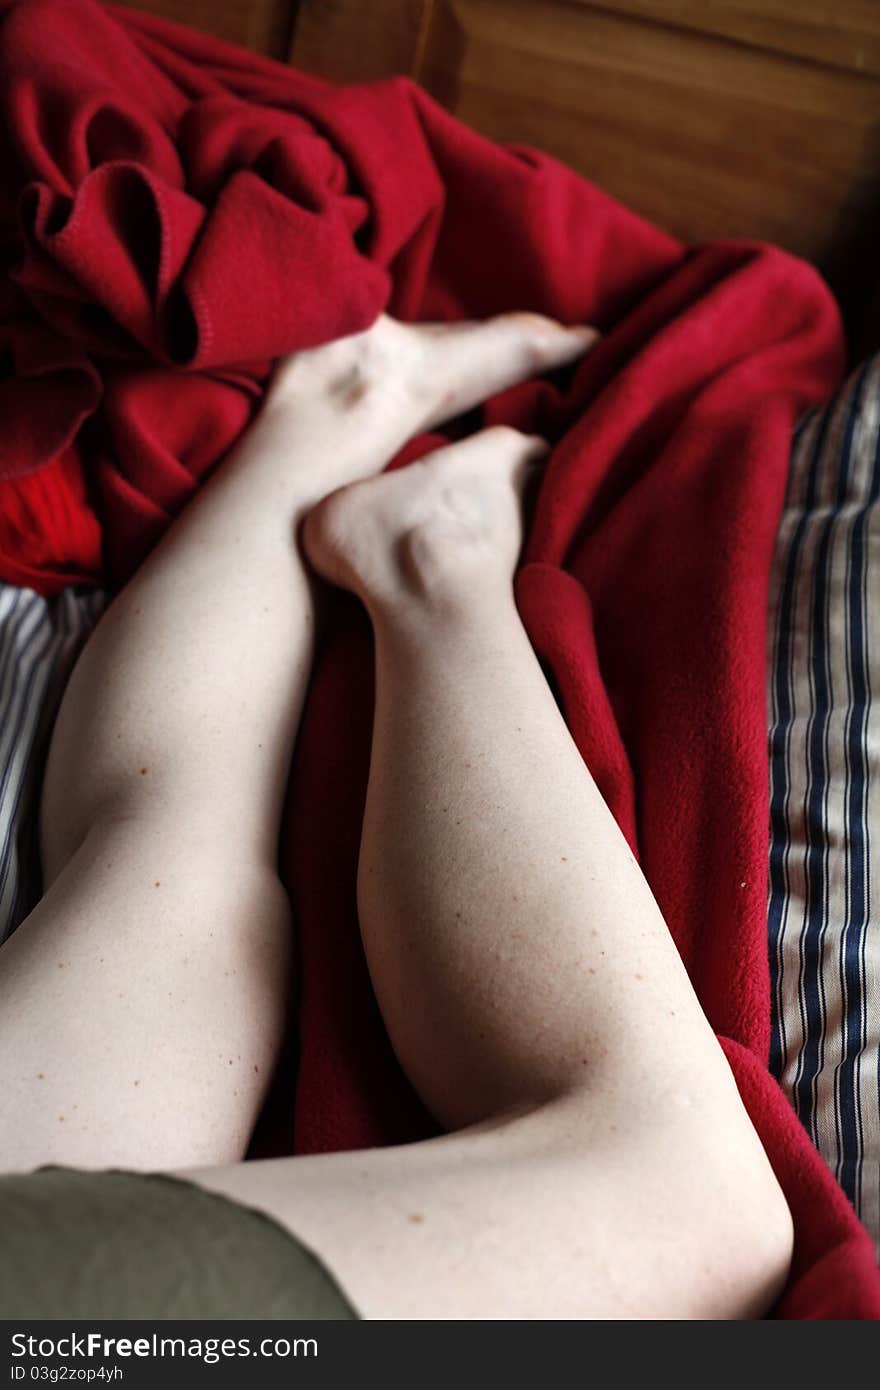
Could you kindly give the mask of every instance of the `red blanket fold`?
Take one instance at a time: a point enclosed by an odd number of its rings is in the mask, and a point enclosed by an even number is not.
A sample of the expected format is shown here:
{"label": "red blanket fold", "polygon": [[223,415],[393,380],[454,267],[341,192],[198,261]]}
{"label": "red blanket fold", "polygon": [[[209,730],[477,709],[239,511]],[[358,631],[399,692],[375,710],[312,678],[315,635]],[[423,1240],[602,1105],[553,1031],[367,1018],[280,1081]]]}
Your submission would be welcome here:
{"label": "red blanket fold", "polygon": [[[770,1004],[766,930],[768,822],[765,644],[768,581],[795,417],[838,385],[844,366],[838,311],[811,267],[769,247],[737,242],[688,249],[637,218],[559,162],[526,146],[497,146],[461,125],[407,78],[340,89],[167,23],[85,0],[0,0],[0,263],[0,577],[51,593],[67,582],[123,583],[249,420],[274,356],[365,328],[383,308],[404,319],[457,319],[524,307],[604,328],[603,344],[578,366],[502,393],[451,432],[503,421],[548,435],[557,445],[542,486],[516,585],[519,608],[578,746],[645,870],[786,1193],[797,1225],[794,1268],[776,1314],[796,1318],[880,1317],[880,1283],[869,1239],[766,1067]],[[362,610],[344,595],[333,598],[295,757],[282,863],[300,921],[302,982],[299,1068],[294,1116],[298,1152],[414,1139],[433,1129],[395,1062],[370,988],[356,925],[355,878],[372,709],[371,637]],[[442,441],[435,435],[407,446],[404,462]]]}

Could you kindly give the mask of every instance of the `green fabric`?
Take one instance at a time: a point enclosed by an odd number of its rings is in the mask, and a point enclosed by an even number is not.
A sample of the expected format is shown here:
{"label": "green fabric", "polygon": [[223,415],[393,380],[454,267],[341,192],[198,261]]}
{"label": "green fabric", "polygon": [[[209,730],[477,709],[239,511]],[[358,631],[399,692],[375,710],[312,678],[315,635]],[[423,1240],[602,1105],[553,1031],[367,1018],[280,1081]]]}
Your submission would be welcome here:
{"label": "green fabric", "polygon": [[351,1319],[359,1317],[319,1260],[272,1219],[177,1178],[120,1171],[92,1172],[49,1166],[30,1174],[0,1175],[0,1319]]}

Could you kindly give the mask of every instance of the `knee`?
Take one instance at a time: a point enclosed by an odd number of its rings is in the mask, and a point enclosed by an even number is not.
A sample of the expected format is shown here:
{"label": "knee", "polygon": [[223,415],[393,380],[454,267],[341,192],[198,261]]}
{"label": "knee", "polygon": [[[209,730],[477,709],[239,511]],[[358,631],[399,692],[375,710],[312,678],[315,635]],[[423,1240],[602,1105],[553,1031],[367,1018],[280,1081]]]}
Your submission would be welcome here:
{"label": "knee", "polygon": [[[587,1316],[704,1320],[757,1319],[766,1316],[782,1294],[789,1275],[794,1243],[793,1221],[786,1200],[747,1115],[696,1103],[677,1106],[668,1095],[661,1107],[623,1105],[615,1110],[605,1139],[597,1151],[595,1105],[583,1111],[590,1123],[578,1139],[578,1116],[566,1132],[565,1145],[582,1143],[585,1159],[577,1192],[595,1229],[600,1230],[618,1275],[610,1289],[589,1292]],[[594,1221],[598,1190],[607,1193],[600,1225]]]}
{"label": "knee", "polygon": [[749,1319],[761,1318],[767,1315],[781,1296],[789,1277],[794,1247],[794,1226],[789,1206],[781,1189],[772,1174],[769,1181],[754,1181],[743,1187],[741,1205],[728,1229],[729,1276],[734,1286],[732,1292],[740,1310],[728,1315]]}
{"label": "knee", "polygon": [[693,1309],[686,1317],[754,1320],[766,1316],[782,1294],[790,1272],[794,1242],[794,1226],[787,1200],[750,1125],[746,1134],[722,1131],[722,1142],[704,1132],[699,1141],[695,1141],[690,1175],[684,1175],[682,1220],[688,1219],[692,1269],[705,1271],[705,1280],[694,1279],[692,1287]]}

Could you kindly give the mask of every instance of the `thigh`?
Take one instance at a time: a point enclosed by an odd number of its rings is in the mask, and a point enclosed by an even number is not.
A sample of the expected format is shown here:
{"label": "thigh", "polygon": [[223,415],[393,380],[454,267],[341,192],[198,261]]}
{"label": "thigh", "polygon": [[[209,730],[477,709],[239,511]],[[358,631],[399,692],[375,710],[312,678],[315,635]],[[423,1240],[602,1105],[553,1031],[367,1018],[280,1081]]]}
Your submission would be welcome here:
{"label": "thigh", "polygon": [[258,1162],[182,1175],[209,1189],[265,1211],[320,1255],[365,1319],[710,1319],[763,1317],[783,1289],[790,1256],[790,1231],[742,1167],[724,1116],[692,1106],[623,1104],[573,1093],[534,1109],[528,1107],[423,1143]]}

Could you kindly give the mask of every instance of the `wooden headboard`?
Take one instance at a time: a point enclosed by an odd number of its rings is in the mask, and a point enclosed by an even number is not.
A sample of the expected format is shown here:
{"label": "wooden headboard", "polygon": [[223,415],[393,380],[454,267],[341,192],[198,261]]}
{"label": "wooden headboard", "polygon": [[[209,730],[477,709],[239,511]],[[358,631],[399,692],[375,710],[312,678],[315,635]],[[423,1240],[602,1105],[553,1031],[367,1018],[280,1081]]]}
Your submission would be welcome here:
{"label": "wooden headboard", "polygon": [[880,8],[876,0],[566,0],[141,0],[137,6],[214,33],[333,80],[352,83],[404,72],[414,78],[453,113],[495,140],[531,143],[558,156],[637,210],[690,242],[725,236],[769,239],[822,267],[847,308],[863,293],[862,270],[874,266],[873,232],[880,227]]}

